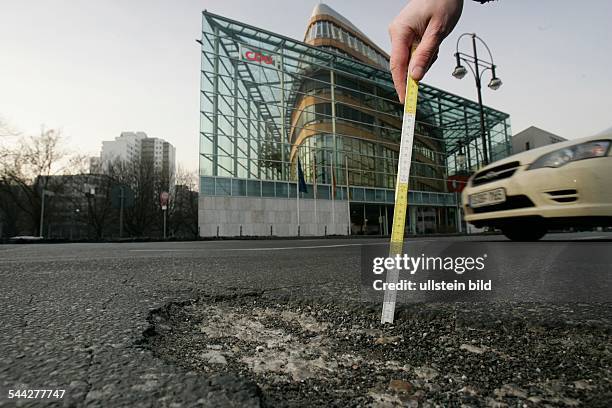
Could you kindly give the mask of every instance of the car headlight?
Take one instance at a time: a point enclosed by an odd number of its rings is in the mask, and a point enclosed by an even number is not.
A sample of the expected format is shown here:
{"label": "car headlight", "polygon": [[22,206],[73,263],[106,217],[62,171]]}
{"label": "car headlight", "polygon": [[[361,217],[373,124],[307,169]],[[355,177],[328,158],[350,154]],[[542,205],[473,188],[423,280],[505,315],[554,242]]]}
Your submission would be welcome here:
{"label": "car headlight", "polygon": [[563,148],[546,154],[540,157],[529,166],[528,170],[546,167],[557,168],[574,161],[592,158],[602,157],[607,155],[610,145],[610,140],[604,140],[602,141],[592,141]]}

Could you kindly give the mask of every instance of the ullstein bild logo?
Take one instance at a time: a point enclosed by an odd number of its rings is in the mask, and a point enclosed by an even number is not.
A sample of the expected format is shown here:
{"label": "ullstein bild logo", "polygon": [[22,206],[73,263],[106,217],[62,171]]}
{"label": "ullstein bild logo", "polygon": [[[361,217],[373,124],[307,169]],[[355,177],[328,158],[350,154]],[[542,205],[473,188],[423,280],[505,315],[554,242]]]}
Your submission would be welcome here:
{"label": "ullstein bild logo", "polygon": [[259,51],[244,47],[242,47],[241,53],[241,57],[246,60],[265,64],[270,65],[274,65],[274,60],[272,56],[263,53]]}

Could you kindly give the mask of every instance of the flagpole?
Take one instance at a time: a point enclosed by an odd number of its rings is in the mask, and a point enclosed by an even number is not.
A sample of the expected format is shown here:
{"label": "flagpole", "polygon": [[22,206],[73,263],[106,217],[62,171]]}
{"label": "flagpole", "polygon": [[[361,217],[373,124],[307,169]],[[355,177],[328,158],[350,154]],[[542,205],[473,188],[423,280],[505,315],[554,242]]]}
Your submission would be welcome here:
{"label": "flagpole", "polygon": [[297,231],[298,237],[300,234],[300,199],[299,172],[299,150],[297,150],[296,153],[297,158],[296,163],[296,192],[297,214]]}
{"label": "flagpole", "polygon": [[345,158],[345,171],[347,194],[346,198],[347,200],[347,206],[348,226],[347,235],[351,235],[351,224],[350,203],[350,190],[349,181],[348,160],[348,155],[346,155]]}
{"label": "flagpole", "polygon": [[334,159],[332,154],[331,161],[331,176],[332,178],[331,183],[332,205],[332,227],[331,229],[333,234],[335,234],[335,182],[335,178]]}
{"label": "flagpole", "polygon": [[312,167],[313,175],[313,180],[314,208],[314,213],[315,231],[315,235],[318,235],[318,227],[317,206],[317,181],[316,176],[317,178],[316,169],[316,152],[312,155],[312,159],[313,169]]}

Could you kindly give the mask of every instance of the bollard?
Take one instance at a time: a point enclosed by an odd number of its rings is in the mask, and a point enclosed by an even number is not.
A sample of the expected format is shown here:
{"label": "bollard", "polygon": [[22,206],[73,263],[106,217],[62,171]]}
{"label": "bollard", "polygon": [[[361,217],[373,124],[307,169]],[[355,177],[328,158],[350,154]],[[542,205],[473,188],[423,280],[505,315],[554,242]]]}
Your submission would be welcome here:
{"label": "bollard", "polygon": [[325,225],[324,234],[326,237],[327,235],[327,225]]}
{"label": "bollard", "polygon": [[300,237],[300,230],[301,226],[299,225],[298,224],[297,236]]}
{"label": "bollard", "polygon": [[218,239],[219,237],[219,226],[217,226],[216,231],[216,235]]}
{"label": "bollard", "polygon": [[270,225],[270,236],[273,236],[273,225]]}
{"label": "bollard", "polygon": [[241,224],[240,226],[240,237],[242,237],[243,233],[243,229]]}

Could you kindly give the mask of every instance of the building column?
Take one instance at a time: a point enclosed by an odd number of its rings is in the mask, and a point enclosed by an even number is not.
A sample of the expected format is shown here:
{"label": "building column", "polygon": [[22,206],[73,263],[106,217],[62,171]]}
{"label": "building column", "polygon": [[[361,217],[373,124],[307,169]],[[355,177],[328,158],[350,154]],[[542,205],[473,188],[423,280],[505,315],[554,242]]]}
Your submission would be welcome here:
{"label": "building column", "polygon": [[[259,109],[256,110],[257,126],[257,152],[258,158],[261,153],[261,120],[262,122],[261,115]],[[259,162],[256,167],[257,167],[257,178],[261,180],[261,167],[262,167]]]}
{"label": "building column", "polygon": [[233,118],[232,122],[233,130],[233,176],[238,178],[238,136],[238,99],[239,95],[238,86],[238,74],[237,63],[234,63],[233,66],[234,70],[233,85],[233,97],[234,101],[232,109],[233,111]]}
{"label": "building column", "polygon": [[[336,128],[336,112],[335,89],[335,73],[333,70],[333,62],[332,64],[332,68],[330,68],[330,87],[331,105],[332,127],[332,151],[333,165],[332,172],[333,170],[333,175],[338,185],[338,180],[337,173],[336,169],[338,164],[338,158]],[[332,190],[332,194],[334,193]]]}
{"label": "building column", "polygon": [[[489,164],[494,161],[493,156],[493,152],[491,140],[491,133],[490,129],[488,129],[486,130],[487,140],[488,150],[489,160],[488,162]],[[486,125],[486,120],[485,123]]]}
{"label": "building column", "polygon": [[417,233],[417,224],[418,220],[417,215],[417,207],[413,206],[409,206],[410,216],[410,220],[412,221],[410,224],[410,229],[412,234],[416,235]]}
{"label": "building column", "polygon": [[250,93],[247,89],[247,123],[246,127],[247,149],[246,157],[247,165],[247,178],[251,178],[251,139],[252,141],[251,132],[251,106]]}
{"label": "building column", "polygon": [[214,51],[213,60],[213,117],[212,130],[213,142],[212,163],[213,167],[212,176],[218,176],[218,119],[219,77],[219,41],[219,32],[218,27],[214,27],[214,38],[213,47]]}
{"label": "building column", "polygon": [[506,122],[506,120],[505,118],[503,123],[504,125],[504,134],[506,147],[506,151],[507,155],[511,155],[513,153],[512,150],[512,145],[509,139],[508,132],[508,126]]}
{"label": "building column", "polygon": [[279,50],[280,54],[280,65],[279,70],[281,93],[281,105],[280,109],[281,123],[281,135],[280,139],[281,159],[281,179],[284,181],[288,181],[289,177],[285,169],[288,168],[286,161],[286,149],[285,147],[288,142],[287,134],[285,124],[285,101],[286,103],[284,72],[284,63],[283,50],[282,48]]}

